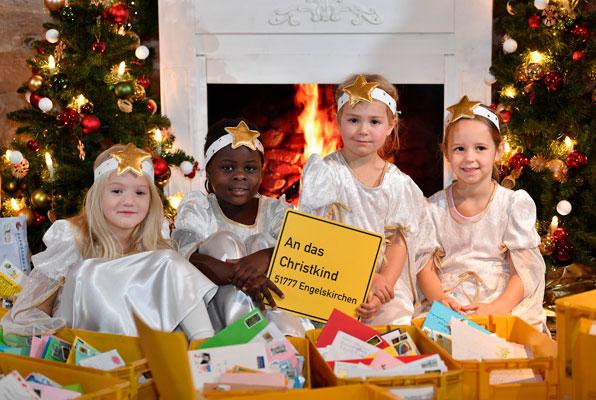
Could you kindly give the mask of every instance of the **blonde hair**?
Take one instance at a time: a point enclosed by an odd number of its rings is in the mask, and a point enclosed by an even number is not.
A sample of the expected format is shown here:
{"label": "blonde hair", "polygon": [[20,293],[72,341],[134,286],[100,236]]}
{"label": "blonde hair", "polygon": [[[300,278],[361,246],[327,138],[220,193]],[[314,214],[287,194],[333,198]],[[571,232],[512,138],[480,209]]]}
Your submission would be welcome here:
{"label": "blonde hair", "polygon": [[[108,181],[112,173],[100,176],[93,184],[86,193],[83,207],[79,214],[69,220],[78,228],[79,234],[76,239],[77,245],[83,258],[103,258],[114,259],[124,255],[114,235],[108,225],[101,207],[102,196]],[[163,207],[158,190],[150,179],[146,178],[150,190],[150,205],[145,219],[138,225],[134,229],[131,236],[128,254],[171,247],[161,234],[161,224],[163,217]],[[117,144],[102,152],[96,159],[94,163],[94,169],[98,167],[101,163],[110,158],[112,153],[121,150],[126,146]]]}
{"label": "blonde hair", "polygon": [[[499,147],[503,140],[502,136],[498,128],[488,118],[474,114],[474,118],[472,119],[482,123],[488,128],[497,151]],[[448,145],[449,135],[452,130],[453,126],[457,125],[459,121],[465,119],[463,118],[451,123],[446,126],[442,145],[441,145],[443,153],[447,155],[448,149]],[[493,164],[492,178],[498,182],[499,182],[500,175],[497,166]],[[483,104],[480,104],[479,107],[482,107],[492,111],[491,109]],[[464,118],[469,120],[472,118]]]}
{"label": "blonde hair", "polygon": [[[399,96],[396,87],[385,78],[378,74],[355,74],[343,82],[337,87],[335,95],[336,103],[344,92],[343,89],[347,86],[353,83],[358,76],[363,75],[367,82],[373,82],[378,83],[378,87],[386,92],[395,100],[399,108]],[[398,116],[393,114],[391,110],[387,107],[388,120],[391,121],[396,118],[398,122],[393,129],[391,134],[386,138],[382,147],[378,152],[380,157],[387,159],[394,155],[399,149],[399,143],[398,130],[399,120]],[[337,120],[340,120],[343,108],[337,111]]]}

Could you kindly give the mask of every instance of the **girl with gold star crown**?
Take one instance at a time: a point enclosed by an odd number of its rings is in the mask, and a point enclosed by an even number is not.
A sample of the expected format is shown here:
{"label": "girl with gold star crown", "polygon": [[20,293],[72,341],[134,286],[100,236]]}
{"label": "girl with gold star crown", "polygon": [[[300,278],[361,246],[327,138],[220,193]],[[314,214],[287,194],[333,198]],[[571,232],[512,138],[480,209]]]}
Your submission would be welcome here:
{"label": "girl with gold star crown", "polygon": [[337,90],[337,119],[343,141],[343,148],[323,158],[313,154],[308,161],[303,174],[300,204],[301,210],[384,235],[386,240],[377,270],[373,277],[372,285],[367,302],[359,306],[355,311],[366,322],[372,324],[409,324],[417,301],[416,290],[416,265],[423,265],[434,249],[421,239],[428,237],[432,226],[425,209],[426,201],[421,191],[413,181],[393,164],[386,161],[381,155],[395,152],[397,147],[398,99],[396,88],[380,75],[360,75],[341,84]]}
{"label": "girl with gold star crown", "polygon": [[[176,228],[172,234],[181,254],[219,286],[218,292],[209,307],[213,325],[218,330],[232,323],[257,306],[264,309],[264,300],[275,307],[272,292],[283,295],[279,288],[265,276],[288,204],[282,199],[269,198],[258,193],[263,174],[264,148],[259,138],[260,134],[242,119],[223,119],[208,129],[205,146],[206,193],[197,190],[187,194],[178,208],[175,223]],[[296,317],[277,309],[268,309],[266,315],[285,335],[304,336],[305,331],[314,327],[308,320]]]}
{"label": "girl with gold star crown", "polygon": [[542,307],[545,285],[545,263],[538,249],[540,238],[535,229],[536,217],[536,206],[525,190],[511,190],[497,184],[498,175],[495,164],[501,157],[504,146],[497,115],[490,109],[464,96],[458,103],[446,109],[451,113],[446,127],[442,149],[456,179],[449,187],[434,194],[430,199],[430,213],[436,229],[440,257],[436,257],[423,268],[418,277],[421,290],[429,301],[440,301],[456,311],[471,312],[478,314],[514,314],[542,329],[545,322],[545,315]]}
{"label": "girl with gold star crown", "polygon": [[46,250],[31,257],[34,268],[13,307],[1,322],[5,334],[32,335],[50,334],[64,326],[127,335],[137,335],[133,312],[152,328],[165,331],[181,328],[189,339],[209,337],[214,333],[205,305],[215,294],[216,286],[171,248],[161,235],[161,225],[163,210],[159,194],[154,184],[153,167],[150,154],[129,144],[113,146],[99,155],[94,163],[94,182],[87,192],[82,211],[72,219],[56,221],[44,235]]}

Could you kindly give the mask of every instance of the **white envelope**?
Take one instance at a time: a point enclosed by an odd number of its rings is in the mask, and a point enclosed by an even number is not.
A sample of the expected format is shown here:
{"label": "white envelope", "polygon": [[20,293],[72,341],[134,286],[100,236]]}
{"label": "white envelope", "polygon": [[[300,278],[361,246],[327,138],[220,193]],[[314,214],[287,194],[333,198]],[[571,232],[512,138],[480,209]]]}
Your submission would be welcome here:
{"label": "white envelope", "polygon": [[331,345],[326,349],[326,361],[341,360],[359,359],[380,351],[382,350],[350,335],[342,331],[338,331],[336,336]]}

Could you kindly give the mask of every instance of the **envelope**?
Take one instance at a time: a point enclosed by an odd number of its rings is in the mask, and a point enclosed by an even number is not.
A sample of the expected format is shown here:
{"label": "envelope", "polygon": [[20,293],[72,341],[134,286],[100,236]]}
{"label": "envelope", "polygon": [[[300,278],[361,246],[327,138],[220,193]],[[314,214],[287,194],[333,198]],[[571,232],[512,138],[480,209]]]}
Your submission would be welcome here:
{"label": "envelope", "polygon": [[222,330],[214,336],[201,343],[198,347],[200,349],[233,345],[244,344],[249,342],[255,338],[262,330],[266,328],[269,323],[260,311],[259,309],[255,309]]}
{"label": "envelope", "polygon": [[335,338],[338,331],[343,331],[356,338],[382,349],[390,345],[386,342],[376,330],[369,326],[364,324],[344,313],[336,309],[334,309],[330,316],[317,341],[316,346],[319,347],[325,347],[331,344]]}

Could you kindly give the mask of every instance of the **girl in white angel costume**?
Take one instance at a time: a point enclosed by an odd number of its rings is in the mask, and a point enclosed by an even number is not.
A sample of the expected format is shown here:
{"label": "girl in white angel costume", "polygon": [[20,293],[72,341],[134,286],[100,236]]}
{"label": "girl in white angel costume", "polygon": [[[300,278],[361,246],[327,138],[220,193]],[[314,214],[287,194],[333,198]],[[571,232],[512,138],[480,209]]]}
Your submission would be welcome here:
{"label": "girl in white angel costume", "polygon": [[[205,146],[206,193],[202,191],[194,191],[186,195],[178,208],[172,237],[177,244],[179,252],[219,286],[217,295],[208,308],[216,331],[232,323],[257,306],[264,309],[264,299],[273,307],[275,303],[272,293],[283,296],[279,288],[265,276],[288,204],[282,199],[271,198],[258,194],[263,172],[264,148],[259,139],[260,133],[241,119],[224,119],[211,126],[208,131]],[[280,310],[268,309],[266,315],[285,335],[304,336],[305,331],[314,327],[308,320],[290,315]]]}
{"label": "girl in white angel costume", "polygon": [[160,233],[163,210],[159,195],[153,181],[154,174],[150,154],[129,144],[113,146],[99,155],[94,164],[94,182],[86,194],[83,211],[73,219],[56,221],[44,235],[46,250],[32,257],[34,268],[13,307],[1,322],[4,332],[22,335],[38,335],[52,333],[64,326],[127,335],[136,335],[133,313],[154,329],[170,331],[180,327],[190,339],[209,337],[214,333],[205,305],[215,294],[216,286],[171,248]]}
{"label": "girl in white angel costume", "polygon": [[434,247],[432,241],[432,224],[427,214],[425,197],[412,179],[380,155],[395,153],[398,144],[396,128],[398,120],[396,88],[380,75],[360,75],[341,84],[337,91],[337,118],[343,141],[343,148],[323,158],[313,154],[309,159],[302,178],[300,210],[339,221],[346,224],[385,235],[386,241],[377,271],[373,276],[372,286],[367,302],[359,306],[355,311],[366,322],[372,324],[409,324],[417,302],[416,285],[417,265],[423,265],[432,254]]}
{"label": "girl in white angel costume", "polygon": [[499,179],[494,163],[500,159],[503,149],[498,117],[488,108],[464,96],[458,103],[448,108],[451,113],[444,137],[443,151],[457,180],[447,188],[430,197],[432,219],[435,225],[442,258],[439,262],[429,262],[419,274],[420,287],[429,301],[439,300],[455,310],[480,314],[514,314],[541,329],[546,321],[542,306],[545,284],[545,263],[539,251],[540,238],[535,229],[536,209],[533,201],[525,190],[510,190],[498,184],[494,179]]}

